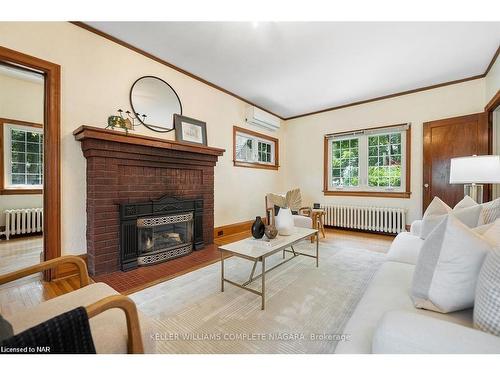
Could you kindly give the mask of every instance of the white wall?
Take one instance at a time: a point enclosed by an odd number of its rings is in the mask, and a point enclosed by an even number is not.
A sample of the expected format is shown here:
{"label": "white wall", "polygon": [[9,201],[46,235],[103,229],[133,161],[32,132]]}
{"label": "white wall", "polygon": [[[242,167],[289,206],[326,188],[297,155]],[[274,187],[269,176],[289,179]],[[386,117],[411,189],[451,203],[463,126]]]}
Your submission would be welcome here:
{"label": "white wall", "polygon": [[[35,82],[23,79],[19,79],[6,74],[0,71],[0,118],[5,118],[36,123],[43,123],[43,111],[44,93],[43,82]],[[43,197],[41,194],[35,195],[0,195],[0,226],[5,225],[5,217],[2,212],[8,209],[25,208],[42,207],[43,203]]]}
{"label": "white wall", "polygon": [[[480,112],[484,110],[485,82],[484,78],[459,84],[392,98],[286,121],[286,133],[285,142],[288,151],[286,157],[286,184],[288,188],[301,187],[306,203],[337,203],[363,205],[375,205],[393,207],[403,207],[409,210],[408,218],[410,222],[421,217],[422,195],[422,142],[423,122]],[[323,195],[323,136],[327,133],[346,131],[402,123],[412,123],[411,186],[411,199],[351,197],[327,197]]]}
{"label": "white wall", "polygon": [[[208,145],[225,148],[226,152],[215,168],[215,226],[248,220],[255,216],[264,214],[264,196],[267,191],[283,190],[283,167],[278,171],[232,167],[232,125],[245,126],[244,119],[245,103],[117,44],[66,22],[38,23],[2,22],[0,26],[0,45],[59,64],[62,68],[61,147],[62,155],[62,254],[78,254],[86,251],[85,231],[86,215],[86,188],[85,184],[86,164],[79,142],[74,140],[72,131],[81,125],[105,127],[107,118],[119,108],[129,109],[129,91],[132,84],[140,76],[153,75],[164,79],[175,89],[181,100],[184,114],[207,122]],[[174,139],[173,131],[164,136],[139,127],[137,133]],[[286,156],[282,142],[280,148],[280,160]],[[282,133],[267,133],[282,140]]]}

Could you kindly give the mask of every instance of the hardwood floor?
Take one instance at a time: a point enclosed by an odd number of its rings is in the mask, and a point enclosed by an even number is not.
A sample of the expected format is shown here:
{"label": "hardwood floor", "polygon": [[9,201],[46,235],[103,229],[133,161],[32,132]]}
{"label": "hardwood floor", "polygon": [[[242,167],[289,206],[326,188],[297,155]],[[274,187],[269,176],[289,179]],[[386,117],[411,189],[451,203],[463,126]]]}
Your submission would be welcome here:
{"label": "hardwood floor", "polygon": [[[216,244],[209,249],[202,257],[200,253],[193,252],[195,258],[183,257],[151,267],[144,267],[125,273],[119,272],[101,277],[95,277],[96,281],[110,282],[115,288],[121,284],[122,293],[130,293],[178,276],[218,261],[219,255],[216,245],[235,241],[248,237],[250,233],[244,232],[216,240]],[[79,281],[77,277],[71,277],[48,283],[41,281],[40,276],[32,276],[0,287],[0,313],[10,314],[30,307],[44,301],[79,288]],[[319,240],[324,243],[334,243],[338,246],[348,248],[353,250],[362,249],[383,253],[387,252],[394,237],[386,235],[331,229],[326,229],[326,238]],[[149,280],[145,281],[145,275],[152,274],[155,267],[157,267],[156,276]],[[117,283],[113,282],[113,278],[118,278]]]}

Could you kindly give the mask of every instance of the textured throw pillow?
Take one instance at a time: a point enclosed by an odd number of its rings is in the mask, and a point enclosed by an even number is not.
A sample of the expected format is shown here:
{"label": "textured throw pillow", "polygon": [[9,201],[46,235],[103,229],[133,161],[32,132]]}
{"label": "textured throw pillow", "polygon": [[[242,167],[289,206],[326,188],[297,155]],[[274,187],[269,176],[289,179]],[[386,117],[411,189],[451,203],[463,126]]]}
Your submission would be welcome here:
{"label": "textured throw pillow", "polygon": [[422,222],[422,226],[420,236],[422,239],[426,239],[429,235],[441,222],[444,218],[448,216],[452,216],[456,218],[469,227],[472,228],[476,227],[482,210],[481,206],[477,204],[473,206],[455,210],[454,208],[450,213],[443,215],[429,215],[425,217]]}
{"label": "textured throw pillow", "polygon": [[495,335],[500,336],[500,246],[497,246],[494,250],[489,253],[486,258],[480,272],[477,284],[475,299],[473,318],[474,323],[474,327]]}
{"label": "textured throw pillow", "polygon": [[496,219],[500,218],[500,198],[495,199],[495,200],[481,204],[482,209],[479,220],[478,225],[481,225],[491,223],[495,221]]}
{"label": "textured throw pillow", "polygon": [[491,243],[476,233],[452,215],[447,215],[423,243],[414,272],[412,284],[412,298],[416,307],[445,313],[473,307],[476,286],[478,275],[486,254],[492,249]]}

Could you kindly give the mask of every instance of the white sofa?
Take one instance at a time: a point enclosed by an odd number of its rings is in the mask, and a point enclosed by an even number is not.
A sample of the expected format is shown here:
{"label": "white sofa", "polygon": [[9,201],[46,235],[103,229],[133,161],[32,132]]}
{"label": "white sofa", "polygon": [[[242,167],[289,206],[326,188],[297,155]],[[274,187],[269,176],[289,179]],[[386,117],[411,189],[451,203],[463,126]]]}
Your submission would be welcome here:
{"label": "white sofa", "polygon": [[472,309],[445,314],[415,308],[410,296],[413,273],[419,252],[424,241],[417,236],[420,231],[421,221],[413,222],[410,232],[400,233],[393,242],[387,256],[387,260],[378,270],[343,331],[350,339],[339,343],[335,352],[341,354],[356,353],[473,353],[500,353],[500,338],[473,328]]}

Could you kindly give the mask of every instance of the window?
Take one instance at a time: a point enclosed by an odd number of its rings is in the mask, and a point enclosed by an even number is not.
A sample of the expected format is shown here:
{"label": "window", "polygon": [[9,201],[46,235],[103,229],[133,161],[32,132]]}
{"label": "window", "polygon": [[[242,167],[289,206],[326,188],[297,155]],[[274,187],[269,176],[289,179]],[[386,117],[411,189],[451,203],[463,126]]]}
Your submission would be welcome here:
{"label": "window", "polygon": [[233,130],[234,141],[233,160],[235,166],[259,168],[272,169],[278,169],[278,139],[270,137],[266,135],[247,130],[239,127],[234,127]]}
{"label": "window", "polygon": [[409,174],[410,146],[410,125],[406,124],[376,129],[369,129],[346,133],[333,134],[325,136],[325,177],[324,190],[326,195],[355,195],[401,197],[409,197],[410,178]]}
{"label": "window", "polygon": [[3,127],[4,153],[3,157],[4,165],[4,189],[42,189],[43,183],[43,129],[35,126],[27,126],[5,123]]}
{"label": "window", "polygon": [[349,187],[355,187],[359,186],[359,138],[352,138],[348,139],[338,140],[332,142],[333,153],[332,160],[332,185],[336,187],[346,186]]}

